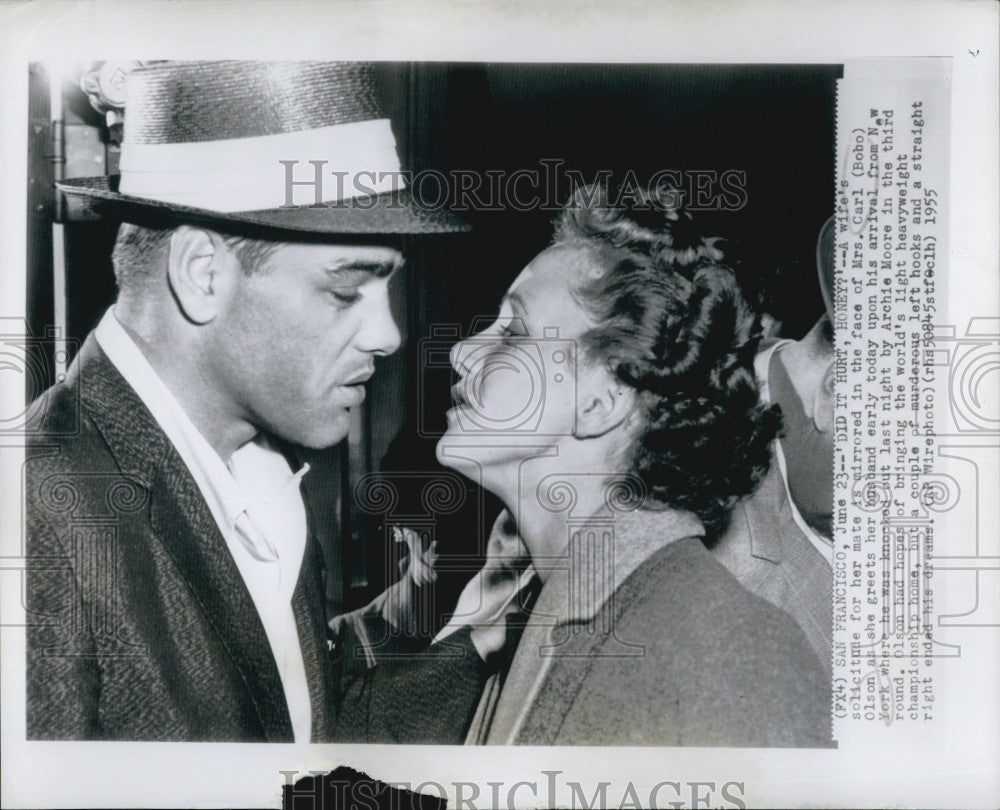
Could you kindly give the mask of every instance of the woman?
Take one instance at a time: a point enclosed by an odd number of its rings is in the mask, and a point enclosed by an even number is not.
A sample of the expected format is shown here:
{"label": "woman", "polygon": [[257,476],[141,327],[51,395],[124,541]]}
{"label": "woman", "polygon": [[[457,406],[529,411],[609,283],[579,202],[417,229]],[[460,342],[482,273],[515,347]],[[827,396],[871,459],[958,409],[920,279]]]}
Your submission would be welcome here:
{"label": "woman", "polygon": [[[497,320],[486,330],[454,347],[451,358],[458,378],[446,433],[437,445],[438,458],[499,496],[507,506],[491,536],[487,566],[463,591],[455,617],[428,651],[428,661],[449,644],[460,650],[463,631],[484,660],[498,666],[485,682],[466,741],[544,745],[577,744],[800,746],[830,744],[829,688],[819,661],[800,630],[786,614],[747,592],[711,557],[704,544],[724,528],[733,503],[752,491],[765,472],[778,417],[761,408],[751,366],[760,326],[714,243],[694,236],[688,216],[671,204],[673,195],[629,194],[630,207],[613,203],[605,191],[592,187],[581,189],[561,212],[551,245],[528,264],[505,294]],[[456,687],[450,715],[464,727],[468,714],[455,708],[469,689]],[[519,640],[508,629],[518,615],[529,617]],[[441,669],[433,678],[439,684],[450,682]]]}

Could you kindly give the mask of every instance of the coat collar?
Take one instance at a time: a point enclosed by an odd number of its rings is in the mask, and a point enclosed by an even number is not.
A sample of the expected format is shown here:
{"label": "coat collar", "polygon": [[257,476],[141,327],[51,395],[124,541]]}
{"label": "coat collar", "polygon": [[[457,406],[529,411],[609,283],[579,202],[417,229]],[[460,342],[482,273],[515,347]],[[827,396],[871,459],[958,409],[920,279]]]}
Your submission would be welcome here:
{"label": "coat collar", "polygon": [[170,449],[170,443],[143,402],[107,357],[92,332],[86,339],[67,373],[66,385],[79,385],[82,406],[108,445],[121,471],[149,488]]}
{"label": "coat collar", "polygon": [[788,538],[794,538],[797,543],[802,541],[801,532],[794,521],[780,472],[773,457],[771,467],[755,493],[741,502],[742,511],[748,524],[750,554],[756,558],[780,564],[789,553],[786,545]]}
{"label": "coat collar", "polygon": [[593,620],[630,575],[657,552],[674,541],[689,537],[703,537],[705,532],[701,522],[693,513],[669,509],[658,510],[637,509],[599,515],[570,527],[570,537],[564,557],[556,563],[546,579],[536,609],[557,617],[557,624],[586,623]]}

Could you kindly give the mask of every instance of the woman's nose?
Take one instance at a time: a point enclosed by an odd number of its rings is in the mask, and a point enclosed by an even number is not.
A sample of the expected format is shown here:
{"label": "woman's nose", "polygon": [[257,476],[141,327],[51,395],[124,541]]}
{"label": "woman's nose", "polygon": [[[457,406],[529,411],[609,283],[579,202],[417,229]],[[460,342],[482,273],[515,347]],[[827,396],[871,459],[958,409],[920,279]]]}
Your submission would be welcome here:
{"label": "woman's nose", "polygon": [[465,361],[468,356],[468,352],[465,340],[458,340],[452,347],[449,354],[449,359],[452,369],[460,376],[464,377],[468,375],[469,371]]}

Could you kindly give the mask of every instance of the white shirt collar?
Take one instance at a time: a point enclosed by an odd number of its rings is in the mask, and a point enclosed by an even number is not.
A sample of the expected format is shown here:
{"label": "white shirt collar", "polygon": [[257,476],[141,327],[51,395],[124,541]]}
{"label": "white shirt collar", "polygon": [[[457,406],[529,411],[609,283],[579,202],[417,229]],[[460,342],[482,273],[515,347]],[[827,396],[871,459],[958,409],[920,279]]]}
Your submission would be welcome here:
{"label": "white shirt collar", "polygon": [[[786,463],[780,440],[776,438],[774,442],[774,459],[779,469],[787,500],[793,519],[798,527],[831,566],[833,561],[833,541],[818,533],[804,519],[794,503],[789,487]],[[757,355],[755,359],[755,369],[760,387],[760,398],[763,404],[771,404],[769,385],[769,368],[772,355],[784,346],[794,342],[790,340],[782,340],[775,343]]]}

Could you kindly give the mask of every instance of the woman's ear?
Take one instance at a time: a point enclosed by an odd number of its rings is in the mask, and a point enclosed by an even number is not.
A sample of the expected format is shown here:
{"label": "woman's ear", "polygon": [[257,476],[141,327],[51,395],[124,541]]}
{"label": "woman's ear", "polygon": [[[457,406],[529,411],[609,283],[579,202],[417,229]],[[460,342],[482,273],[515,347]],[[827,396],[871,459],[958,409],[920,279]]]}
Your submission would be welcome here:
{"label": "woman's ear", "polygon": [[594,438],[603,435],[626,422],[635,409],[636,395],[635,389],[620,382],[605,368],[580,369],[578,380],[576,426],[574,437],[579,439]]}
{"label": "woman's ear", "polygon": [[227,254],[222,237],[213,232],[185,225],[176,228],[170,239],[167,260],[167,275],[172,292],[185,317],[195,324],[205,324],[214,319],[219,311],[220,303],[221,283],[226,272],[225,261]]}

